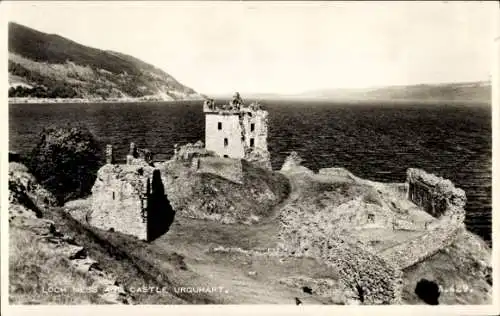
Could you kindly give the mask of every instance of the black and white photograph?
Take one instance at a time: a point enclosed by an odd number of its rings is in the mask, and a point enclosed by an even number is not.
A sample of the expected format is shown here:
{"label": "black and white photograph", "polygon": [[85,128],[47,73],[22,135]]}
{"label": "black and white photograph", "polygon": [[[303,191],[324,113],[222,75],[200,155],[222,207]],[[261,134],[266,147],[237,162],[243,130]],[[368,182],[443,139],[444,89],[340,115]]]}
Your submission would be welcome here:
{"label": "black and white photograph", "polygon": [[313,305],[330,315],[372,307],[403,307],[398,315],[423,307],[426,313],[451,312],[467,307],[470,313],[499,313],[496,244],[493,219],[496,136],[500,119],[498,107],[500,36],[497,1],[276,1],[8,1],[0,3],[5,31],[3,86],[6,140],[2,145],[2,285],[2,308],[75,306],[75,310],[115,304],[125,311],[135,305],[162,307],[161,315],[175,314],[167,308],[176,305],[237,305],[247,312],[258,305],[281,306],[291,312],[306,312]]}

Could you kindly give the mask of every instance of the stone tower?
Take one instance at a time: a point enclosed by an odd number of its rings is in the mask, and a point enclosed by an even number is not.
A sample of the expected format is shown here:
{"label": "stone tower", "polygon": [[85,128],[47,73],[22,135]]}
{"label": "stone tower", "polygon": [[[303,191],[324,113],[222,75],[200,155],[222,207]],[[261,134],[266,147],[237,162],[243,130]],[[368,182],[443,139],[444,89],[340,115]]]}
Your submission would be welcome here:
{"label": "stone tower", "polygon": [[237,159],[245,159],[253,162],[257,162],[262,166],[271,169],[267,145],[268,121],[268,112],[257,103],[245,104],[237,92],[232,101],[227,104],[221,105],[216,105],[214,101],[210,99],[206,101],[204,105],[205,121],[205,144],[207,150],[212,151],[219,156]]}

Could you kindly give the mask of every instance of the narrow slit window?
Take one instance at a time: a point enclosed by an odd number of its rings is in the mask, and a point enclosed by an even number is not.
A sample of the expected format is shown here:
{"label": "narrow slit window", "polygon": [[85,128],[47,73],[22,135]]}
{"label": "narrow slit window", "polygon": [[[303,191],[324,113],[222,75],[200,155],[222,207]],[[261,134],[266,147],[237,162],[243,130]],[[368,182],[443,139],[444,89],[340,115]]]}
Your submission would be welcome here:
{"label": "narrow slit window", "polygon": [[250,147],[252,147],[253,149],[254,145],[254,138],[251,138],[250,141]]}
{"label": "narrow slit window", "polygon": [[224,138],[224,146],[227,147],[228,145],[228,138]]}
{"label": "narrow slit window", "polygon": [[218,130],[222,130],[222,122],[218,122]]}
{"label": "narrow slit window", "polygon": [[115,200],[115,193],[113,190],[112,195],[112,199]]}
{"label": "narrow slit window", "polygon": [[255,129],[255,123],[251,123],[250,127],[250,131],[253,132]]}

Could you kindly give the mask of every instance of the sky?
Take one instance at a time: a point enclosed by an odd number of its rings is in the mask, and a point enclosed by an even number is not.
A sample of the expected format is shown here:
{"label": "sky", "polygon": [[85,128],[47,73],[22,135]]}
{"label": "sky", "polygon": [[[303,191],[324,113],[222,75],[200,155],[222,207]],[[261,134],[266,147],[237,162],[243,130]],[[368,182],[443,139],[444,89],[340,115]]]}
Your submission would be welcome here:
{"label": "sky", "polygon": [[444,2],[235,2],[117,1],[98,2],[86,1],[8,1],[9,20],[49,33],[58,34],[85,45],[125,53],[141,59],[164,70],[182,83],[204,94],[224,94],[233,92],[291,94],[314,90],[337,88],[357,88],[392,85],[489,80],[493,63],[493,40],[495,36],[494,12],[499,9],[496,1]]}

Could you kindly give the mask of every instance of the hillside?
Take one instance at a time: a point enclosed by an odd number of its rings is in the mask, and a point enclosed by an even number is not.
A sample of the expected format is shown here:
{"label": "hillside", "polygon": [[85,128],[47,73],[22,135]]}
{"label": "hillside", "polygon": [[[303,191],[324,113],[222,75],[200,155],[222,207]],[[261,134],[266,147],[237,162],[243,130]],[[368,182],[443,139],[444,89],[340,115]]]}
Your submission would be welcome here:
{"label": "hillside", "polygon": [[335,99],[358,100],[393,100],[398,101],[402,100],[413,101],[451,101],[491,103],[491,82],[478,82],[456,83],[429,84],[425,84],[402,86],[394,86],[370,88],[350,89],[329,89],[306,92],[300,95],[302,97]]}
{"label": "hillside", "polygon": [[159,69],[134,57],[111,51],[107,51],[85,46],[55,34],[47,34],[16,23],[10,22],[9,27],[9,98],[16,98],[26,97],[47,99],[64,98],[92,100],[125,100],[129,99],[172,100],[198,99],[202,97],[192,89],[183,85],[170,75]]}

